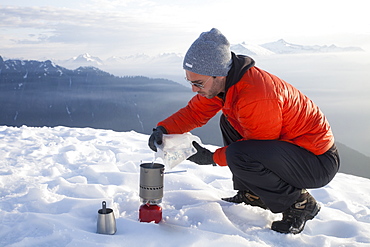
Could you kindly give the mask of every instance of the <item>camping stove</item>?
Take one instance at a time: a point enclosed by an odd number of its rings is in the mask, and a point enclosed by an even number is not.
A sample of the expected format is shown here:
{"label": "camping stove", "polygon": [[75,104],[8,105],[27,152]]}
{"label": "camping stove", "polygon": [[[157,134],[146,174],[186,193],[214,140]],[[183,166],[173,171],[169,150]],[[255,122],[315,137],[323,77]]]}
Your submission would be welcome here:
{"label": "camping stove", "polygon": [[140,206],[139,213],[139,220],[142,222],[152,222],[159,223],[162,218],[162,208],[158,204],[162,202],[163,194],[163,183],[164,169],[164,165],[157,163],[144,163],[140,165],[140,190],[139,195],[143,204]]}

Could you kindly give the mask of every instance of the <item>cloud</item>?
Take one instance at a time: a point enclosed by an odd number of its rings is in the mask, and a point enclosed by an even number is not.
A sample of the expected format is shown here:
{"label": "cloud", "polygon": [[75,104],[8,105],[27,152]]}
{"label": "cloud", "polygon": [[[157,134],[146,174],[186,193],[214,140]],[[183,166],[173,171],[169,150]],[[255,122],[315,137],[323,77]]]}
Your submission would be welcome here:
{"label": "cloud", "polygon": [[80,28],[80,32],[84,27],[85,31],[89,28],[94,28],[111,30],[120,27],[130,27],[129,23],[134,23],[138,21],[130,20],[130,17],[121,14],[113,13],[107,15],[102,12],[95,12],[79,10],[44,7],[6,7],[4,8],[0,8],[2,20],[1,26],[8,28],[29,28],[45,30],[54,29],[52,30],[63,32],[64,28],[58,29],[61,27],[68,26],[70,27],[75,26]]}
{"label": "cloud", "polygon": [[94,10],[88,11],[76,9],[59,8],[51,7],[0,7],[2,20],[1,27],[10,30],[17,30],[17,32],[12,32],[10,40],[19,45],[24,44],[37,44],[54,43],[76,45],[80,45],[84,44],[87,46],[105,47],[118,50],[129,49],[131,53],[155,52],[156,53],[165,52],[170,47],[175,49],[182,37],[188,36],[186,32],[172,27],[172,23],[164,24],[162,21],[151,18],[143,18],[143,15],[134,11],[130,13],[126,10],[125,12],[113,11],[110,12]]}

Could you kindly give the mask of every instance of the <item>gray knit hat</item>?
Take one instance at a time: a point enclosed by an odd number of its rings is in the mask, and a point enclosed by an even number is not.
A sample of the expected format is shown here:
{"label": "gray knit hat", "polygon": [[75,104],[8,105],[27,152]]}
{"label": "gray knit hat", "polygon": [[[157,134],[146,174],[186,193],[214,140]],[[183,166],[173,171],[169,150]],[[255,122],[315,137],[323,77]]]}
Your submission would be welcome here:
{"label": "gray knit hat", "polygon": [[184,69],[198,74],[212,76],[227,76],[229,70],[231,66],[232,61],[231,57],[230,44],[224,35],[216,28],[212,28],[209,32],[203,32],[199,37],[191,46],[187,52],[184,59],[183,64]]}

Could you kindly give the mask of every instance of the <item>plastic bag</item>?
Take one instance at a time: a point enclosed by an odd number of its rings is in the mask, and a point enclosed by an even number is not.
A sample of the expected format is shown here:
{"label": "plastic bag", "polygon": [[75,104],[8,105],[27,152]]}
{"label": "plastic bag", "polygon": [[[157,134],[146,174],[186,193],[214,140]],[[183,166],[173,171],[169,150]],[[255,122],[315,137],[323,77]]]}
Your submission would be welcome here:
{"label": "plastic bag", "polygon": [[162,158],[165,167],[171,169],[185,160],[189,157],[198,151],[193,147],[192,142],[195,141],[201,144],[200,138],[188,132],[183,134],[163,134],[163,143],[157,147],[157,151],[155,154],[155,158]]}

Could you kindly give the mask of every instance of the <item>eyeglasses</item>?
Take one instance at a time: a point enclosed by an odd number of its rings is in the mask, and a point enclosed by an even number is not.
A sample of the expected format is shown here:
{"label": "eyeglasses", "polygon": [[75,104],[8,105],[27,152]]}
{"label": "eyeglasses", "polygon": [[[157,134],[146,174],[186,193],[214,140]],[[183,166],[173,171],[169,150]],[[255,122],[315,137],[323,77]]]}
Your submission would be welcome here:
{"label": "eyeglasses", "polygon": [[[185,80],[187,81],[193,86],[203,89],[205,85],[205,84],[210,80],[208,79],[215,78],[215,76],[211,76],[204,82],[199,81],[201,80],[193,81],[188,80],[185,76]],[[202,83],[199,83],[200,82]]]}

